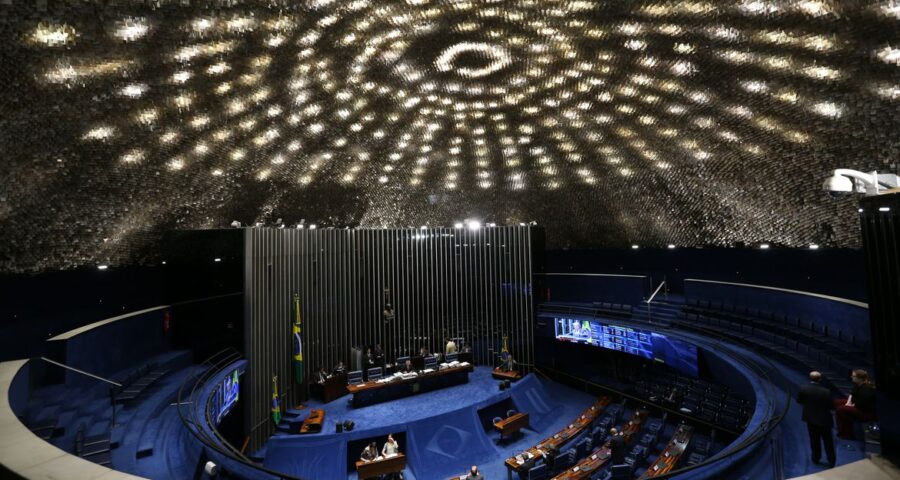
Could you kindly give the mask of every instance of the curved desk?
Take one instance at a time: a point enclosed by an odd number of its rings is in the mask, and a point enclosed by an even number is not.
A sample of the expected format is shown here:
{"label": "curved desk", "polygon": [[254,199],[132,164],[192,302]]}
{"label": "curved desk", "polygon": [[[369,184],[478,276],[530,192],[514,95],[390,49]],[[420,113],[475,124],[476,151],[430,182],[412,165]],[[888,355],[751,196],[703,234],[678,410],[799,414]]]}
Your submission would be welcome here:
{"label": "curved desk", "polygon": [[0,463],[15,474],[27,479],[50,480],[66,479],[71,480],[141,480],[142,478],[107,468],[68,453],[34,435],[18,418],[10,405],[10,392],[13,381],[28,382],[28,378],[15,378],[19,375],[27,376],[26,360],[15,360],[0,363]]}

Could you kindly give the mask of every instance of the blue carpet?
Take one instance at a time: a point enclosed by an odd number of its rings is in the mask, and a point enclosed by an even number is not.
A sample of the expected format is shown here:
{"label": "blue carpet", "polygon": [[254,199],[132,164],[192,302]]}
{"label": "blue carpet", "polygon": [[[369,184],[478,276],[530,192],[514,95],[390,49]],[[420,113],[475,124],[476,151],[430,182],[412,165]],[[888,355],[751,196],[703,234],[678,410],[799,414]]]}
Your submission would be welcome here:
{"label": "blue carpet", "polygon": [[[361,408],[351,408],[347,396],[325,405],[312,401],[310,406],[327,410],[323,434],[272,437],[267,444],[264,464],[268,467],[293,474],[312,476],[319,478],[356,478],[355,472],[347,468],[348,456],[356,457],[359,452],[347,452],[347,442],[381,436],[394,432],[406,432],[406,445],[401,445],[401,450],[408,454],[407,479],[445,478],[466,471],[471,464],[479,464],[489,478],[505,478],[504,459],[531,446],[562,428],[595,400],[593,396],[529,375],[506,391],[498,391],[498,384],[487,367],[477,367],[470,377],[469,383],[393,401]],[[511,398],[514,408],[530,414],[532,427],[516,437],[499,444],[495,433],[485,430],[478,416],[478,410]],[[333,434],[336,422],[350,419],[357,425],[351,433]]]}

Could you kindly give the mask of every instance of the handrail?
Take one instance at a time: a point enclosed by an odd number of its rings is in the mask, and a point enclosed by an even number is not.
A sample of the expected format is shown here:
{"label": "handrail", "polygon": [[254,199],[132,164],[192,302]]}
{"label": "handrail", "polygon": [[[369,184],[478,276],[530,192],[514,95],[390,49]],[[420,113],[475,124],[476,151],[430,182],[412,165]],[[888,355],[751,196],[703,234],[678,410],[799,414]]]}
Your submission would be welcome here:
{"label": "handrail", "polygon": [[60,363],[45,357],[40,357],[40,359],[44,361],[63,368],[89,377],[98,380],[111,384],[118,387],[122,387],[122,384],[116,382],[79,369]]}
{"label": "handrail", "polygon": [[664,279],[646,302],[648,305],[652,302],[655,297],[666,283],[666,282]]}
{"label": "handrail", "polygon": [[[288,480],[302,480],[304,479],[269,469],[255,463],[224,439],[210,421],[208,407],[209,399],[201,407],[203,411],[203,418],[197,418],[195,395],[198,395],[198,390],[211,378],[220,373],[229,365],[244,358],[238,351],[232,348],[227,348],[211,356],[201,364],[205,369],[201,372],[188,376],[179,388],[177,396],[178,413],[183,425],[205,446],[247,467],[278,478]],[[190,401],[186,402],[182,400],[185,391],[191,381],[194,382],[187,397]],[[191,405],[188,413],[183,413],[181,407],[182,403]],[[211,436],[201,423],[205,423],[212,433]]]}

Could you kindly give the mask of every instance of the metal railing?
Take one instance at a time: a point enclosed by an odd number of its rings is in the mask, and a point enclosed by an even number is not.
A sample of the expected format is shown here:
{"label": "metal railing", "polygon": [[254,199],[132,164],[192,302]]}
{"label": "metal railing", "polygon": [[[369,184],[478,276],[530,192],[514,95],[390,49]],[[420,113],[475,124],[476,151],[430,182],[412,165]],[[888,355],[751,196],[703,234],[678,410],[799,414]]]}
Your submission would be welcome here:
{"label": "metal railing", "polygon": [[664,279],[655,290],[650,297],[646,300],[648,321],[649,323],[653,324],[652,312],[652,308],[651,306],[652,302],[657,295],[660,291],[666,284],[666,280]]}
{"label": "metal railing", "polygon": [[[203,386],[211,379],[225,371],[229,366],[244,358],[236,349],[229,348],[215,354],[201,364],[197,372],[187,377],[179,388],[176,402],[178,413],[183,425],[205,446],[232,460],[252,469],[279,479],[292,480],[303,480],[302,478],[269,469],[254,462],[241,451],[230,444],[225,438],[220,435],[211,419],[208,406],[209,398],[201,404],[201,395]],[[227,465],[220,465],[223,469],[228,470]],[[185,413],[184,406],[188,407]]]}
{"label": "metal railing", "polygon": [[[784,379],[779,377],[777,383],[767,372],[776,370],[771,361],[764,357],[757,357],[762,361],[762,365],[726,351],[717,345],[718,341],[730,341],[725,337],[710,333],[703,336],[710,337],[710,342],[699,341],[705,348],[709,348],[729,357],[761,379],[764,387],[763,392],[757,392],[757,400],[767,400],[762,416],[764,420],[745,438],[739,442],[732,443],[716,454],[700,463],[690,466],[680,468],[654,478],[662,479],[669,478],[713,464],[759,445],[762,440],[772,440],[772,432],[780,423],[786,414],[791,402],[790,389],[784,384]],[[590,386],[615,393],[626,398],[631,398],[644,404],[648,404],[666,411],[671,411],[671,409],[625,393],[605,385],[598,384],[577,376],[541,365],[538,369],[550,371],[573,380],[585,386]],[[773,453],[773,468],[776,473],[781,472],[782,477],[775,477],[779,480],[783,479],[783,456]],[[691,418],[691,420],[728,433],[736,433],[702,420],[687,416],[680,412],[676,412],[679,416]],[[778,389],[785,393],[780,410],[777,400]],[[541,374],[550,378],[543,370]],[[773,443],[766,442],[775,447]],[[746,434],[746,429],[741,435]]]}

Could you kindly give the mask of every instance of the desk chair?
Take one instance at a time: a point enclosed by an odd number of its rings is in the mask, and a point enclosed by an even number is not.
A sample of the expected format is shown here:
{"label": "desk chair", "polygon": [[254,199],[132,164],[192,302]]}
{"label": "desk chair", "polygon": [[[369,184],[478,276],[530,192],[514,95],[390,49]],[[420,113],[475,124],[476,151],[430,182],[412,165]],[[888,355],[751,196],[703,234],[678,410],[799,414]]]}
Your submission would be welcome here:
{"label": "desk chair", "polygon": [[347,377],[347,384],[350,385],[359,384],[363,382],[363,372],[360,370],[357,370],[348,372]]}
{"label": "desk chair", "polygon": [[528,472],[527,480],[545,480],[549,477],[549,473],[546,464],[541,464],[531,468]]}
{"label": "desk chair", "polygon": [[424,368],[427,369],[437,369],[437,362],[436,358],[432,355],[431,355],[424,357]]}

